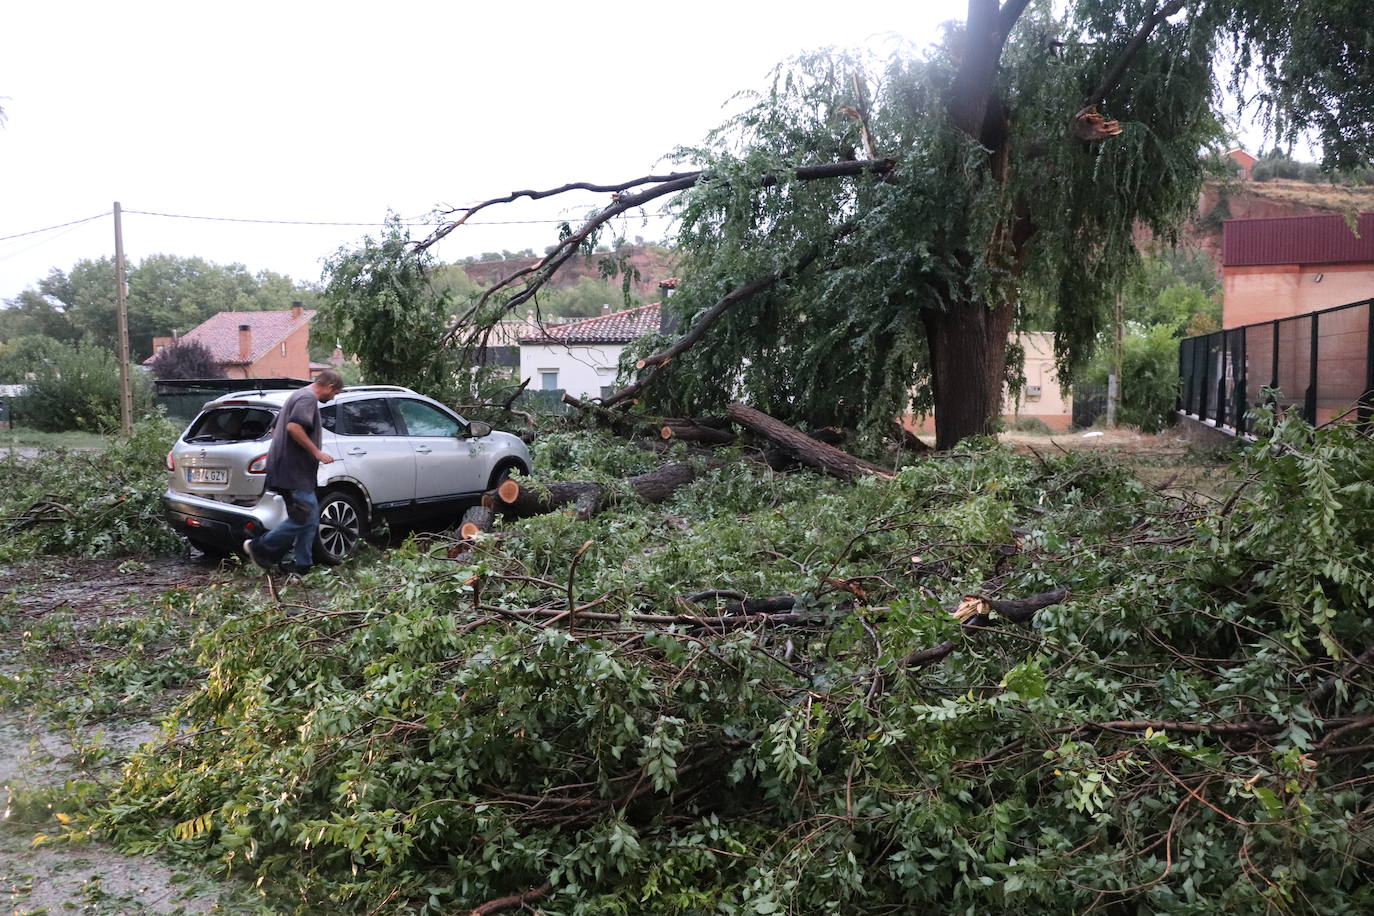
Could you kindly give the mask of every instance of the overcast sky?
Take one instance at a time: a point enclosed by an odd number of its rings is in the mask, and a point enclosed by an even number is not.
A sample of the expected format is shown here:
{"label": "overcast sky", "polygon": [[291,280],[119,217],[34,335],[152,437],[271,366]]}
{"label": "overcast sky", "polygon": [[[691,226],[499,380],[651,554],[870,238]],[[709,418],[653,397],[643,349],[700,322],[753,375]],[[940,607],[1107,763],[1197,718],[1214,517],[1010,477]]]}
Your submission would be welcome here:
{"label": "overcast sky", "polygon": [[[406,217],[422,217],[441,204],[462,205],[523,188],[544,188],[576,180],[611,182],[651,172],[674,146],[697,141],[726,115],[722,106],[737,90],[762,87],[773,65],[798,51],[826,46],[865,47],[885,57],[898,41],[923,46],[935,39],[939,22],[964,15],[963,0],[881,0],[853,6],[810,0],[701,0],[692,4],[524,2],[256,2],[31,2],[8,3],[0,15],[0,98],[8,119],[0,131],[0,238],[102,214],[118,199],[124,208],[125,253],[132,264],[153,253],[173,253],[318,281],[323,258],[372,230],[362,226],[293,226],[181,219],[137,214],[129,210],[231,219],[380,223],[389,208]],[[54,268],[113,254],[113,219],[106,217],[76,226],[0,241],[0,299],[10,299]],[[436,249],[444,261],[504,248],[542,248],[556,240],[556,225],[464,226]],[[485,220],[555,220],[584,213],[595,198],[494,208]],[[627,235],[662,236],[664,226],[630,223]]]}

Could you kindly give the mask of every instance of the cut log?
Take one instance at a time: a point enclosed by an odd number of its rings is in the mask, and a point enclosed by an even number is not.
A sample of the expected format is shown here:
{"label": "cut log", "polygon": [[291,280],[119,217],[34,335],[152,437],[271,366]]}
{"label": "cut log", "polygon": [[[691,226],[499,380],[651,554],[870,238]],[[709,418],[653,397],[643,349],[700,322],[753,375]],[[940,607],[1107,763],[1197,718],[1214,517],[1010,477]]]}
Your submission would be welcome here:
{"label": "cut log", "polygon": [[458,531],[459,537],[465,540],[470,540],[478,534],[491,531],[495,518],[495,513],[489,508],[478,505],[470,508],[464,513]]}
{"label": "cut log", "polygon": [[[589,519],[617,502],[616,494],[600,484],[584,481],[565,481],[536,486],[510,479],[502,483],[501,487],[484,495],[483,503],[506,517],[521,518],[550,513],[571,505],[580,520]],[[674,462],[647,473],[626,478],[625,483],[638,499],[651,504],[659,504],[670,498],[677,489],[695,479],[693,466]]]}
{"label": "cut log", "polygon": [[732,431],[707,425],[690,419],[665,419],[660,430],[660,437],[665,440],[673,440],[718,445],[725,445],[733,443],[736,437]]}
{"label": "cut log", "polygon": [[638,497],[646,503],[659,504],[670,498],[677,489],[693,480],[696,474],[692,466],[684,463],[673,463],[661,467],[653,471],[627,478],[627,482]]}
{"label": "cut log", "polygon": [[836,477],[848,480],[865,475],[872,475],[890,479],[893,475],[891,471],[819,441],[755,409],[739,403],[730,403],[726,413],[738,424],[773,442],[803,463]]}
{"label": "cut log", "polygon": [[567,506],[574,506],[579,519],[587,520],[599,511],[605,495],[605,487],[592,482],[555,482],[537,487],[507,479],[494,494],[496,507],[504,517],[522,518],[551,513]]}

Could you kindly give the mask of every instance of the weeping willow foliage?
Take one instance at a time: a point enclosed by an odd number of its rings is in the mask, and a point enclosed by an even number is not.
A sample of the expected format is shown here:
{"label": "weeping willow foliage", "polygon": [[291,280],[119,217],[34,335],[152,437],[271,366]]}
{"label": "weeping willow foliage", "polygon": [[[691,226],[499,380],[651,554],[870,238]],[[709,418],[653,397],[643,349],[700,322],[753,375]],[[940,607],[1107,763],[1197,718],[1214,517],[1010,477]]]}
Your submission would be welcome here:
{"label": "weeping willow foliage", "polygon": [[[929,353],[921,312],[1009,305],[1050,317],[1065,374],[1085,364],[1114,294],[1139,260],[1132,233],[1142,225],[1166,240],[1193,211],[1208,166],[1200,151],[1221,139],[1215,64],[1226,40],[1262,40],[1243,65],[1263,59],[1278,68],[1280,8],[1267,2],[1195,4],[1156,27],[1101,106],[1103,116],[1121,121],[1121,135],[1093,144],[1073,138],[1070,124],[1156,3],[1083,0],[1058,18],[1041,6],[1023,15],[1001,55],[992,108],[1004,121],[1003,140],[992,150],[954,127],[948,110],[965,38],[957,25],[948,27],[943,41],[921,54],[903,54],[883,63],[851,54],[822,51],[785,62],[752,106],[678,157],[705,164],[709,177],[677,201],[685,280],[670,307],[687,323],[732,289],[757,277],[783,272],[785,279],[736,307],[650,393],[657,406],[674,413],[708,410],[741,393],[765,410],[794,421],[881,427],[898,411],[930,408]],[[867,112],[874,156],[896,163],[886,175],[816,181],[792,179],[793,167],[866,157],[859,112]],[[800,273],[793,269],[815,251],[820,255]]]}

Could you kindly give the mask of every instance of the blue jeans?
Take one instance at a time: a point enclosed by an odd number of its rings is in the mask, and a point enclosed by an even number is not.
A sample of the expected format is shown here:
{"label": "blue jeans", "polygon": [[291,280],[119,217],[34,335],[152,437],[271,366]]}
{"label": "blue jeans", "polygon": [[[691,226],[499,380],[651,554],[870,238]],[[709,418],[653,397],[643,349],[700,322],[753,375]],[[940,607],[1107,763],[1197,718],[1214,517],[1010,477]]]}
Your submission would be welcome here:
{"label": "blue jeans", "polygon": [[292,490],[287,520],[256,540],[252,546],[264,557],[278,563],[294,545],[295,566],[299,570],[305,570],[313,566],[313,545],[319,525],[320,513],[316,491],[311,489]]}

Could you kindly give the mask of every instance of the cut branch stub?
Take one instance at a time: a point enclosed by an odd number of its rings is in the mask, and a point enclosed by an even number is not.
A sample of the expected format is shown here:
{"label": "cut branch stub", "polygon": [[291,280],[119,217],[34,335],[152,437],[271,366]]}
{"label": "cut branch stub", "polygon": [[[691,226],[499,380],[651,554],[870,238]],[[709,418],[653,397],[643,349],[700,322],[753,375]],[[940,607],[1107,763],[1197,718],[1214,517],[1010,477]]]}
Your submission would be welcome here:
{"label": "cut branch stub", "polygon": [[[1037,611],[1062,602],[1068,595],[1067,589],[1057,589],[1020,599],[985,599],[978,596],[965,596],[959,605],[948,612],[960,621],[961,629],[979,629],[988,627],[993,621],[993,614],[1015,623],[1025,623],[1031,620]],[[939,662],[956,650],[961,640],[951,639],[930,647],[909,653],[901,662],[901,667],[909,669],[924,667]]]}

